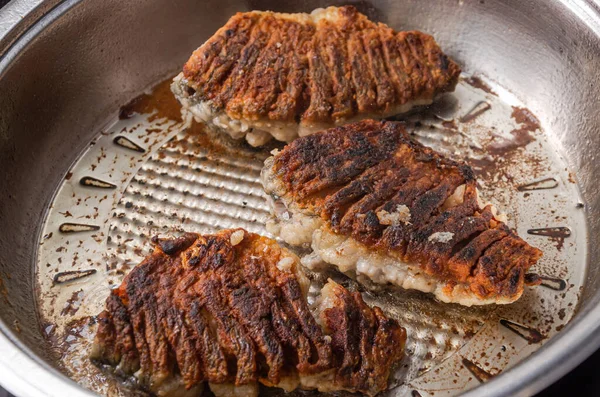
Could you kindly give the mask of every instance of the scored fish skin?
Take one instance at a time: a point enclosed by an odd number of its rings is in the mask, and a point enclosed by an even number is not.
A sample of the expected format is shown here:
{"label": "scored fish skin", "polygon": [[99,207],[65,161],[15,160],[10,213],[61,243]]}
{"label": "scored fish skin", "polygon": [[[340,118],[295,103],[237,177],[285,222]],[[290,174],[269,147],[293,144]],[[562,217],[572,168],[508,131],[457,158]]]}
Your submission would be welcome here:
{"label": "scored fish skin", "polygon": [[276,219],[267,228],[292,245],[311,245],[314,252],[307,264],[323,262],[335,265],[343,272],[368,278],[377,283],[389,283],[434,294],[441,301],[472,305],[513,302],[521,296],[525,285],[538,284],[540,280],[526,272],[542,256],[542,252],[526,243],[502,222],[502,217],[491,204],[483,205],[479,200],[474,173],[466,164],[450,160],[410,138],[401,123],[366,120],[332,129],[294,141],[265,162],[261,177],[266,193],[271,195]]}
{"label": "scored fish skin", "polygon": [[238,138],[245,137],[254,146],[262,144],[272,137],[288,142],[299,136],[364,118],[382,118],[406,112],[413,106],[431,103],[438,94],[455,90],[461,68],[443,53],[432,36],[416,31],[396,32],[385,24],[373,22],[351,6],[316,9],[310,14],[288,14],[257,11],[238,13],[193,53],[172,85],[172,89],[185,110],[189,110],[198,121],[206,122]]}
{"label": "scored fish skin", "polygon": [[[298,388],[331,391],[343,390],[374,395],[386,388],[391,367],[402,358],[407,333],[396,321],[386,317],[379,308],[368,307],[360,296],[331,281],[325,285],[319,299],[336,305],[312,307],[307,302],[308,280],[302,272],[298,257],[272,240],[240,229],[231,229],[210,236],[188,233],[177,239],[163,240],[155,239],[156,250],[126,276],[122,284],[111,292],[106,302],[106,308],[98,317],[98,329],[90,357],[96,363],[112,367],[116,373],[126,377],[134,376],[141,387],[160,396],[198,396],[206,382],[216,396],[256,396],[259,384],[284,388],[287,392]],[[352,357],[355,365],[349,368],[347,357]]]}

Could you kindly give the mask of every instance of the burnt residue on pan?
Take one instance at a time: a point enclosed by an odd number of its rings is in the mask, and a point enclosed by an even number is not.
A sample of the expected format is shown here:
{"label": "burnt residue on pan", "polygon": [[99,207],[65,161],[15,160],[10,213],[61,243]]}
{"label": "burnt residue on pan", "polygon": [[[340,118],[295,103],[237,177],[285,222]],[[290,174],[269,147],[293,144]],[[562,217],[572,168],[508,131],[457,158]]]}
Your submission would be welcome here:
{"label": "burnt residue on pan", "polygon": [[519,107],[513,107],[513,111],[511,116],[520,126],[510,131],[513,139],[499,139],[492,142],[488,145],[487,149],[491,155],[503,156],[516,149],[527,145],[536,140],[530,133],[540,130],[540,125],[537,119],[529,110]]}
{"label": "burnt residue on pan", "polygon": [[121,107],[119,114],[119,119],[129,119],[135,114],[145,114],[150,115],[147,121],[152,122],[161,119],[171,120],[181,122],[181,107],[173,95],[170,88],[172,80],[167,79],[154,87],[150,93],[143,94],[135,98],[127,104]]}
{"label": "burnt residue on pan", "polygon": [[79,309],[80,304],[80,300],[83,295],[83,289],[78,290],[73,292],[71,296],[67,301],[66,305],[62,309],[60,313],[63,316],[74,316]]}
{"label": "burnt residue on pan", "polygon": [[470,122],[474,120],[485,112],[490,111],[491,107],[490,103],[486,101],[481,101],[474,105],[472,109],[468,111],[465,115],[460,118],[460,123],[466,123]]}
{"label": "burnt residue on pan", "polygon": [[493,375],[481,368],[475,363],[465,358],[463,358],[462,362],[465,367],[466,368],[481,382],[485,382],[491,379],[494,375]]}
{"label": "burnt residue on pan", "polygon": [[134,142],[130,139],[126,137],[122,136],[118,136],[114,138],[113,142],[117,145],[122,147],[128,149],[141,153],[145,153],[147,151],[143,147],[138,144]]}
{"label": "burnt residue on pan", "polygon": [[549,237],[555,244],[557,250],[561,251],[564,246],[565,239],[572,235],[571,228],[563,226],[557,226],[559,227],[536,228],[527,230],[527,233],[533,235]]}
{"label": "burnt residue on pan", "polygon": [[101,188],[108,189],[112,189],[117,188],[115,187],[117,186],[112,183],[104,181],[94,177],[87,176],[80,178],[80,184],[83,186]]}
{"label": "burnt residue on pan", "polygon": [[517,190],[522,192],[540,190],[553,189],[557,187],[559,183],[557,179],[553,177],[544,178],[536,181],[530,182],[517,186]]}
{"label": "burnt residue on pan", "polygon": [[88,270],[83,270],[67,271],[58,273],[54,276],[53,280],[54,284],[61,284],[80,279],[90,276],[96,273],[98,271],[95,269],[86,269]]}
{"label": "burnt residue on pan", "polygon": [[505,319],[501,319],[500,324],[527,340],[530,343],[539,343],[546,338],[541,332],[535,329],[519,324],[513,322]]}
{"label": "burnt residue on pan", "polygon": [[556,291],[563,291],[567,288],[567,284],[565,280],[559,278],[547,276],[541,276],[541,281],[542,279],[541,285],[548,288],[552,289]]}
{"label": "burnt residue on pan", "polygon": [[77,233],[95,231],[99,230],[101,226],[95,225],[86,224],[72,223],[62,223],[58,229],[61,233]]}
{"label": "burnt residue on pan", "polygon": [[465,79],[464,80],[465,82],[473,87],[481,90],[489,94],[493,95],[497,95],[491,88],[488,84],[483,81],[480,77],[476,76],[472,76]]}

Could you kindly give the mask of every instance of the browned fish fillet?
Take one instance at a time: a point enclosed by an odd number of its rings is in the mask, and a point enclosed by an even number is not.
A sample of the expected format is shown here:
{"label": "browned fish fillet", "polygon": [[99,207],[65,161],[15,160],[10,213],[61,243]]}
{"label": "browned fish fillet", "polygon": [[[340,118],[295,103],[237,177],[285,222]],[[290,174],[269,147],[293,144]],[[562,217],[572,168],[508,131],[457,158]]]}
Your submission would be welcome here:
{"label": "browned fish fillet", "polygon": [[311,244],[314,252],[302,261],[309,267],[324,262],[335,265],[343,272],[384,284],[388,283],[432,293],[441,301],[472,305],[513,302],[521,296],[525,284],[537,284],[537,278],[525,273],[542,255],[541,251],[529,245],[506,226],[494,207],[480,202],[473,172],[469,166],[448,159],[410,138],[401,123],[366,120],[298,139],[267,160],[262,174],[263,186],[272,197],[276,219],[268,228],[291,245]]}
{"label": "browned fish fillet", "polygon": [[115,367],[116,372],[126,376],[134,375],[142,387],[161,396],[198,396],[206,382],[216,396],[255,396],[258,392],[258,382],[290,391],[299,388],[326,391],[344,390],[374,395],[386,388],[391,368],[403,355],[406,333],[396,322],[386,317],[378,307],[369,308],[358,293],[352,293],[330,280],[312,307],[307,302],[308,281],[302,272],[297,257],[270,239],[237,229],[204,236],[190,233],[174,240],[156,240],[155,251],[127,275],[121,286],[111,292],[104,311],[98,316],[98,329],[91,357],[95,362]]}
{"label": "browned fish fillet", "polygon": [[373,22],[351,6],[316,9],[310,14],[287,14],[256,11],[236,14],[204,44],[194,52],[174,81],[172,89],[186,111],[191,112],[197,121],[211,124],[237,138],[245,137],[254,146],[262,145],[272,137],[285,142],[323,129],[365,118],[385,117],[406,112],[413,106],[431,103],[437,94],[454,90],[460,73],[460,67],[445,55],[431,36],[417,31],[397,32],[384,24]]}

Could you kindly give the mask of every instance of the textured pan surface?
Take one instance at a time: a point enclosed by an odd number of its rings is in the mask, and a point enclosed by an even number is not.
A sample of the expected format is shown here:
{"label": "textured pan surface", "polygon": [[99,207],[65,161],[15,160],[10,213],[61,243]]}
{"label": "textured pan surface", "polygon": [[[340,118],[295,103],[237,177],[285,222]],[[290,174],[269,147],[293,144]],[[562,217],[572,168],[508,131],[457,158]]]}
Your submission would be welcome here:
{"label": "textured pan surface", "polygon": [[[110,287],[120,284],[122,277],[153,248],[148,239],[155,234],[176,235],[184,231],[211,232],[224,228],[241,227],[264,235],[269,208],[260,181],[261,167],[271,148],[252,149],[195,123],[186,131],[181,122],[160,117],[177,117],[175,100],[169,96],[168,81],[121,110],[121,120],[107,130],[70,171],[49,212],[39,257],[39,280],[42,296],[42,313],[48,326],[47,332],[63,355],[65,367],[79,381],[95,390],[105,390],[104,377],[85,360],[96,324],[87,317],[100,312]],[[454,94],[450,94],[435,106],[408,118],[409,131],[420,141],[455,159],[465,159],[471,163],[481,182],[479,188],[483,197],[509,213],[508,224],[545,252],[543,259],[530,270],[546,278],[543,286],[528,290],[516,304],[499,307],[467,308],[442,304],[423,294],[392,289],[363,295],[367,301],[379,305],[408,329],[407,355],[402,366],[394,375],[395,392],[404,395],[414,389],[426,396],[429,390],[452,395],[476,385],[481,377],[472,376],[473,367],[491,376],[499,373],[537,349],[563,326],[574,313],[584,270],[583,256],[579,248],[585,238],[584,231],[573,227],[583,215],[575,206],[576,186],[547,141],[534,116],[508,96],[501,96],[473,86],[481,85],[479,80],[462,80]],[[84,271],[74,281],[56,282],[65,271]],[[313,275],[312,280],[315,291],[322,286],[326,276]],[[116,186],[87,186],[91,177]],[[353,282],[338,275],[337,280],[355,288]],[[571,227],[560,233],[545,227]],[[154,111],[150,116],[136,113]],[[530,138],[518,139],[520,132]]]}
{"label": "textured pan surface", "polygon": [[[542,309],[532,311],[531,307],[513,306],[514,312],[494,314],[545,332],[550,327],[546,310],[564,318],[553,326],[560,328],[570,318],[574,301],[585,277],[579,308],[573,321],[533,356],[527,355],[538,348],[502,325],[488,326],[451,359],[445,384],[427,383],[431,390],[470,388],[479,384],[468,369],[471,361],[494,375],[494,362],[480,357],[504,356],[503,369],[517,362],[515,350],[529,358],[478,388],[472,394],[489,395],[532,393],[570,369],[600,344],[599,245],[588,243],[585,234],[588,230],[591,241],[600,234],[597,176],[600,164],[596,161],[600,103],[595,88],[600,83],[600,59],[593,56],[599,46],[600,19],[593,3],[586,1],[458,1],[358,3],[359,11],[398,30],[420,30],[433,34],[444,50],[469,73],[483,74],[499,84],[490,84],[504,104],[528,107],[539,119],[548,141],[543,152],[550,154],[554,166],[515,165],[514,159],[496,166],[485,185],[489,194],[505,207],[510,203],[519,234],[526,235],[529,228],[570,227],[570,237],[564,238],[564,247],[552,257],[553,261],[539,263],[540,273],[557,277],[567,283],[549,281],[553,287],[563,291],[538,288],[544,294]],[[74,395],[85,393],[61,375],[47,368],[59,366],[59,360],[45,340],[37,314],[34,271],[37,264],[39,236],[44,236],[39,223],[71,166],[100,132],[113,133],[92,146],[94,159],[101,155],[100,147],[112,153],[112,140],[123,127],[133,128],[134,119],[110,129],[118,107],[171,72],[174,75],[197,45],[207,39],[236,12],[267,8],[283,12],[305,12],[329,4],[310,0],[302,3],[181,0],[173,7],[165,6],[165,1],[131,1],[126,8],[120,0],[102,2],[67,0],[34,25],[35,16],[15,19],[21,24],[0,40],[0,180],[4,187],[0,209],[0,348],[9,353],[0,357],[2,383],[27,395]],[[168,213],[155,204],[164,198],[163,192],[158,199],[134,195],[135,189],[143,195],[154,191],[142,184],[166,169],[163,167],[173,150],[184,153],[180,162],[198,168],[189,149],[204,145],[181,136],[176,150],[171,147],[164,158],[154,157],[155,150],[171,136],[168,133],[151,132],[148,142],[136,141],[147,151],[143,154],[118,148],[123,172],[111,172],[110,167],[95,169],[116,186],[113,191],[103,191],[81,219],[69,219],[73,224],[88,220],[99,207],[99,237],[113,239],[106,245],[116,255],[117,235],[135,239],[121,244],[119,260],[104,260],[98,254],[107,250],[100,244],[87,253],[79,251],[78,266],[71,270],[66,264],[59,271],[105,269],[106,263],[134,264],[141,257],[134,252],[140,246],[144,251],[148,233],[180,224],[183,217],[200,232],[210,228],[193,215],[216,206],[188,202],[193,209],[174,217],[176,204],[185,194],[164,202]],[[428,368],[435,357],[449,356],[449,346],[463,346],[461,338],[450,331],[446,339],[425,316],[440,311],[437,305],[419,305],[400,296],[392,302],[395,315],[417,329],[408,343],[409,351],[416,346],[415,340],[423,340],[433,353],[418,347],[411,356],[412,368]],[[136,198],[163,212],[151,215],[156,222],[155,227],[131,223],[128,217],[112,219],[113,214],[132,213],[124,205]],[[84,190],[77,179],[92,174],[91,157],[68,182],[69,190],[60,200],[66,204],[59,211],[74,209],[73,193],[83,200],[99,191]],[[243,214],[245,221],[207,214],[219,227],[247,222],[258,231],[267,207],[251,216],[234,205],[221,209],[221,214]],[[547,254],[569,233],[565,229],[532,231],[527,239]],[[78,240],[90,240],[56,233],[64,219],[49,222],[54,237],[73,239],[62,254],[43,252],[52,269],[58,266],[58,257],[71,264]],[[53,305],[61,308],[76,290],[85,289],[99,297],[87,300],[102,301],[108,290],[103,286],[92,292],[87,284],[63,290],[56,287],[51,292],[62,297]],[[432,139],[451,155],[457,150],[455,142],[443,142],[437,131],[445,127],[436,120],[437,130],[420,129],[421,140],[426,143]],[[509,120],[512,110],[506,106],[497,118],[495,110],[485,112],[478,121],[488,137],[498,119]],[[457,329],[476,322],[479,313],[445,312],[443,320],[461,325]],[[229,156],[240,168],[235,175],[255,175],[252,163],[239,155]],[[172,178],[172,186],[196,187],[211,178]],[[508,344],[496,350],[484,342],[494,336],[499,343],[508,338],[518,342],[514,351]],[[463,98],[454,116],[462,118],[481,97],[472,102]],[[8,8],[27,10],[36,1],[14,0]],[[547,189],[515,192],[516,187],[538,180],[544,181],[534,186]],[[237,193],[261,189],[252,183],[243,182]],[[575,173],[585,207],[578,207]],[[517,171],[503,176],[501,168],[506,165]],[[127,182],[137,173],[135,187],[126,189]],[[138,173],[139,160],[153,159]],[[81,341],[74,326],[69,341]],[[507,180],[512,187],[507,191],[498,187]],[[213,190],[207,197],[229,197]],[[470,151],[466,139],[459,152]],[[101,279],[98,270],[89,280]],[[0,11],[3,24],[8,9]],[[470,349],[471,344],[479,344],[481,349]],[[426,385],[414,380],[410,386]],[[167,167],[173,176],[182,175]],[[469,127],[461,124],[459,134]],[[425,379],[434,372],[422,372]],[[548,308],[551,301],[560,307]],[[517,125],[501,129],[509,132]],[[539,146],[539,139],[528,150]]]}

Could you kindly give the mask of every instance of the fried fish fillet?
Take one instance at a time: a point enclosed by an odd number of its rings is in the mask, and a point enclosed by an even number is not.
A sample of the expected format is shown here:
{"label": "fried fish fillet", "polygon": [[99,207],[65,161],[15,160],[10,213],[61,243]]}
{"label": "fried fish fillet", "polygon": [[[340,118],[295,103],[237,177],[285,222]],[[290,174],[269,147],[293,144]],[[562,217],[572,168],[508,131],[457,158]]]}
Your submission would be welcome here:
{"label": "fried fish fillet", "polygon": [[199,396],[206,382],[216,396],[256,396],[259,383],[291,391],[298,388],[328,391],[344,390],[374,395],[386,388],[391,367],[402,357],[407,333],[397,322],[386,317],[378,307],[369,308],[358,293],[352,293],[331,280],[326,284],[312,307],[307,302],[308,280],[302,272],[298,257],[272,240],[236,228],[205,236],[190,233],[174,240],[156,240],[156,250],[128,274],[122,284],[111,292],[104,311],[98,316],[98,328],[91,357],[95,362],[115,367],[116,372],[126,376],[134,375],[141,387],[161,396]]}
{"label": "fried fish fillet", "polygon": [[302,261],[309,267],[322,262],[335,265],[343,272],[383,284],[389,283],[434,294],[440,300],[469,306],[496,303],[502,304],[514,302],[522,295],[525,284],[539,283],[538,277],[526,272],[542,256],[541,251],[529,245],[506,226],[494,207],[480,203],[473,170],[468,166],[445,158],[409,137],[401,123],[364,120],[298,139],[267,160],[261,176],[265,191],[271,195],[275,222],[269,225],[270,231],[292,245],[312,244],[313,254]]}
{"label": "fried fish fillet", "polygon": [[262,145],[272,137],[285,142],[323,129],[366,118],[386,117],[406,112],[413,106],[431,103],[437,94],[454,90],[460,73],[460,67],[444,54],[431,36],[417,31],[397,32],[384,24],[373,22],[351,6],[316,9],[310,14],[289,14],[255,11],[236,14],[206,42],[194,52],[174,81],[172,89],[185,111],[191,112],[197,121],[210,124],[238,139],[244,137],[254,146]]}

